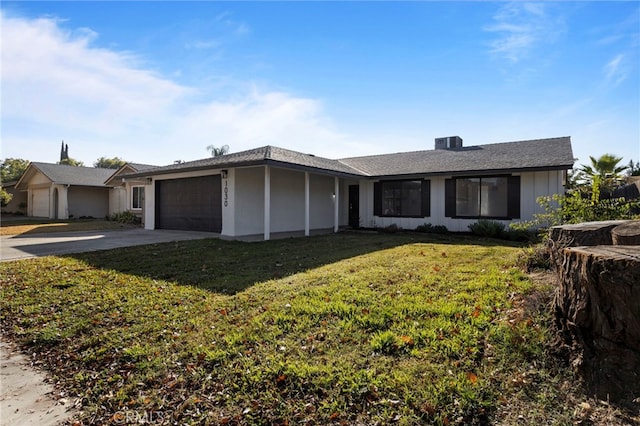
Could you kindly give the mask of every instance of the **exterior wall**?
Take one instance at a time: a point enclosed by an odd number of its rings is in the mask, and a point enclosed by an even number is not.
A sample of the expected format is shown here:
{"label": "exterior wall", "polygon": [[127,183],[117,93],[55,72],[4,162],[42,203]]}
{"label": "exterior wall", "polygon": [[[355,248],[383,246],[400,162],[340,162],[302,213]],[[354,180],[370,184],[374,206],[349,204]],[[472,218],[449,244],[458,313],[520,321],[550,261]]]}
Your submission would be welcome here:
{"label": "exterior wall", "polygon": [[120,213],[128,210],[127,205],[127,189],[123,186],[119,186],[110,189],[109,194],[109,210],[108,214],[112,215],[116,213]]}
{"label": "exterior wall", "polygon": [[[228,171],[227,180],[223,179],[223,224],[222,235],[228,237],[259,235],[264,233],[265,207],[265,166],[252,167],[232,169]],[[270,208],[269,221],[271,233],[305,231],[305,172],[299,171],[270,167]],[[330,176],[309,174],[309,230],[334,228],[334,178]],[[340,188],[339,200],[346,206],[348,194],[342,181]],[[341,223],[346,225],[348,212],[341,207],[339,218]],[[225,206],[225,186],[227,204]]]}
{"label": "exterior wall", "polygon": [[28,188],[28,216],[51,218],[51,196],[49,186],[44,188]]}
{"label": "exterior wall", "polygon": [[[468,225],[475,223],[478,219],[462,219],[445,217],[445,180],[454,176],[430,177],[431,184],[430,207],[431,216],[422,218],[379,217],[373,215],[373,181],[360,181],[360,213],[362,226],[369,227],[384,227],[394,224],[404,229],[414,229],[418,226],[427,223],[446,226],[449,231],[456,232],[469,232]],[[537,197],[564,193],[563,178],[563,171],[542,171],[538,172],[521,172],[520,219],[508,220],[499,220],[506,224],[513,222],[532,220],[535,213],[541,213],[542,209],[536,202]]]}
{"label": "exterior wall", "polygon": [[89,187],[71,186],[68,190],[68,211],[69,217],[74,218],[86,217],[103,218],[109,213],[109,188]]}
{"label": "exterior wall", "polygon": [[[235,234],[228,236],[236,236],[262,234],[264,230],[264,167],[253,167],[251,168],[241,168],[235,169]],[[223,230],[225,228],[223,212]]]}
{"label": "exterior wall", "polygon": [[[330,176],[314,175],[310,175],[310,229],[322,229],[333,228],[334,224],[334,178]],[[341,199],[338,196],[338,201]]]}
{"label": "exterior wall", "polygon": [[57,219],[69,219],[68,204],[68,187],[65,185],[53,185],[51,191],[52,196],[51,201],[52,210],[53,214],[50,217]]}
{"label": "exterior wall", "polygon": [[[305,224],[305,178],[304,172],[299,172],[285,169],[271,168],[271,200],[270,204],[271,210],[270,220],[271,226],[271,232],[284,232],[304,230]],[[313,188],[313,183],[316,177],[312,175],[310,177],[310,193],[314,195]],[[314,215],[311,215],[311,227],[313,227],[313,219]]]}

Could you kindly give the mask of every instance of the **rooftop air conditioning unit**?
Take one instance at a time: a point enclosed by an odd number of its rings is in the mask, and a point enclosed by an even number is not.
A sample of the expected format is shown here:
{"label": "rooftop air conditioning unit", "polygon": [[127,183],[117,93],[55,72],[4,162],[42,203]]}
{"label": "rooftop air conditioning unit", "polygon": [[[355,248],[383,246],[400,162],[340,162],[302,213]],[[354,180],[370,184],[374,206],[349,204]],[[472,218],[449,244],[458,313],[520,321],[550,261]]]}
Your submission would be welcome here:
{"label": "rooftop air conditioning unit", "polygon": [[448,137],[435,138],[435,149],[444,149],[461,148],[463,140],[458,136],[452,136]]}

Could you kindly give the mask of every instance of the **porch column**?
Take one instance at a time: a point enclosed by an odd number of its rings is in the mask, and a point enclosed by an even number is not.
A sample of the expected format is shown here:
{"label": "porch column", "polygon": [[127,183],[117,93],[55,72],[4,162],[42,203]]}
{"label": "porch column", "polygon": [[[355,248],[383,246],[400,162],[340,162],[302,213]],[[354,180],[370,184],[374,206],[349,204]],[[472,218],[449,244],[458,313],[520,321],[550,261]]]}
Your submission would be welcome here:
{"label": "porch column", "polygon": [[334,177],[334,232],[338,232],[339,226],[339,181],[338,177]]}
{"label": "porch column", "polygon": [[58,206],[55,206],[58,212],[57,218],[60,219],[65,219],[65,220],[69,218],[68,197],[68,193],[69,185],[57,185],[58,193]]}
{"label": "porch column", "polygon": [[267,165],[265,165],[264,184],[264,240],[270,240],[270,167]]}
{"label": "porch column", "polygon": [[310,204],[309,173],[305,171],[305,236],[310,236]]}

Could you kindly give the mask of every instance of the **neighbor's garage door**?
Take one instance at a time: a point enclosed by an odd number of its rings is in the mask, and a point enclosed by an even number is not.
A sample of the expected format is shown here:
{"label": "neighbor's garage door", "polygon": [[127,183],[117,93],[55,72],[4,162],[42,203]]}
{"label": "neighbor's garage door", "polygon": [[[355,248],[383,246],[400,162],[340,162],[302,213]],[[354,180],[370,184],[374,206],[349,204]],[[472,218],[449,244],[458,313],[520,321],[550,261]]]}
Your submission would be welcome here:
{"label": "neighbor's garage door", "polygon": [[156,228],[165,229],[206,231],[213,232],[220,232],[222,227],[221,190],[221,180],[220,175],[156,181]]}
{"label": "neighbor's garage door", "polygon": [[33,189],[32,192],[31,203],[32,201],[32,216],[37,217],[49,217],[49,189]]}

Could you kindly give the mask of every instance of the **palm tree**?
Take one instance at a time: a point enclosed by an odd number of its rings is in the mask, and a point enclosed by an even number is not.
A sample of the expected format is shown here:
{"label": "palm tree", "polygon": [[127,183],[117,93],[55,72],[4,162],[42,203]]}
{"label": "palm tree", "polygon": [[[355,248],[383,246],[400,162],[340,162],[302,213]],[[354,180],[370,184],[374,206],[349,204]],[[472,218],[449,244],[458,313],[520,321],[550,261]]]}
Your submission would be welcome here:
{"label": "palm tree", "polygon": [[220,147],[217,147],[213,145],[209,145],[206,149],[211,152],[212,156],[216,157],[227,154],[229,151],[229,147],[228,145],[224,145]]}
{"label": "palm tree", "polygon": [[600,188],[593,188],[603,191],[610,192],[622,183],[624,179],[622,172],[628,168],[628,166],[618,166],[618,162],[622,161],[622,157],[618,157],[608,153],[602,155],[597,159],[590,155],[591,165],[582,165],[578,170],[580,179],[590,186],[598,185]]}

